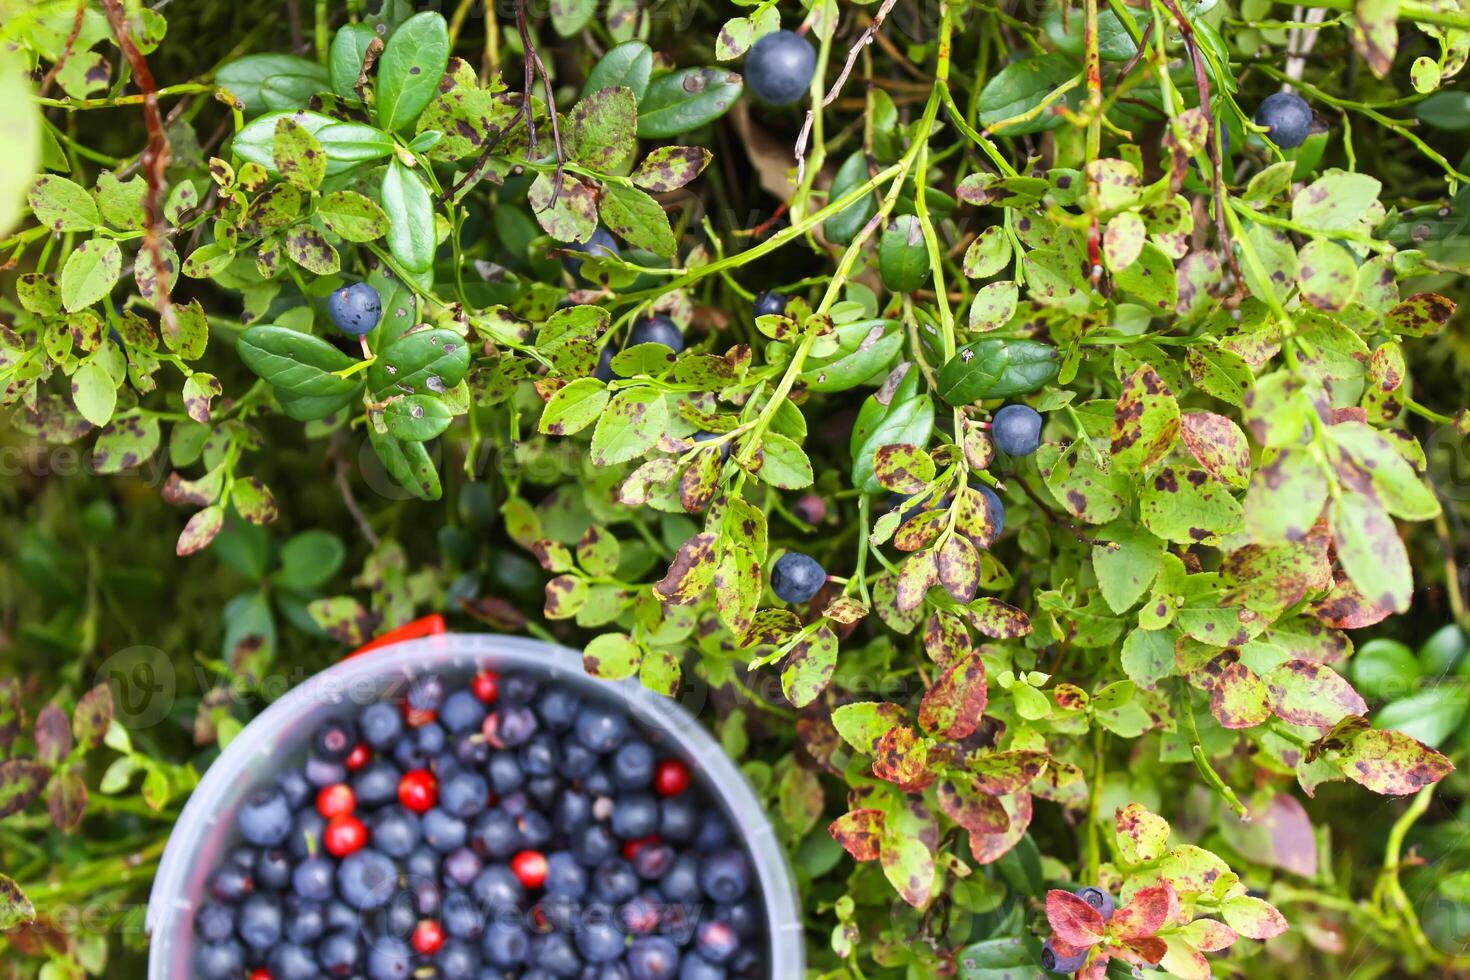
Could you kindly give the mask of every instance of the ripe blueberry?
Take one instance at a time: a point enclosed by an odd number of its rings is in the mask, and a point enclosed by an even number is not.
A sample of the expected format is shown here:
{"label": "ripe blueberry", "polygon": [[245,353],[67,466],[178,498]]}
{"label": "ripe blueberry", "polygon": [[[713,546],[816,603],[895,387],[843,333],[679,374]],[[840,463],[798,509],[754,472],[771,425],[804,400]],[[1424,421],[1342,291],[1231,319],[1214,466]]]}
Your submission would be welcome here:
{"label": "ripe blueberry", "polygon": [[1111,918],[1114,910],[1114,900],[1112,896],[1101,889],[1094,886],[1087,886],[1078,890],[1074,894],[1085,901],[1100,913],[1105,921]]}
{"label": "ripe blueberry", "polygon": [[237,822],[242,837],[251,844],[263,847],[273,847],[285,840],[290,831],[292,823],[291,809],[285,795],[281,790],[273,788],[256,792],[246,799],[239,812]]}
{"label": "ripe blueberry", "polygon": [[1089,951],[1086,947],[1069,954],[1064,954],[1055,947],[1053,940],[1049,939],[1043,945],[1040,959],[1042,967],[1050,972],[1061,974],[1071,974],[1080,970],[1086,961]]}
{"label": "ripe blueberry", "polygon": [[1007,404],[996,412],[991,423],[991,437],[997,448],[1011,456],[1018,457],[1033,454],[1040,444],[1042,416],[1029,406],[1022,404]]}
{"label": "ripe blueberry", "polygon": [[343,332],[355,336],[363,336],[373,330],[380,321],[382,312],[381,299],[376,289],[364,282],[359,282],[337,289],[328,297],[328,311],[336,327]]}
{"label": "ripe blueberry", "polygon": [[820,564],[808,555],[798,552],[788,552],[779,558],[772,569],[771,578],[771,587],[776,596],[786,602],[801,603],[809,601],[819,590],[826,581],[827,574]]}
{"label": "ripe blueberry", "polygon": [[745,59],[745,78],[751,90],[762,100],[773,105],[786,105],[798,101],[808,90],[816,66],[816,51],[808,40],[788,29],[765,34],[753,45]]}
{"label": "ripe blueberry", "polygon": [[1290,149],[1300,146],[1309,134],[1313,119],[1312,109],[1300,96],[1289,92],[1277,92],[1264,99],[1258,108],[1254,118],[1256,124],[1266,127],[1268,138],[1282,149]]}
{"label": "ripe blueberry", "polygon": [[764,315],[774,315],[784,313],[789,300],[784,294],[774,291],[764,291],[756,295],[753,304],[753,316],[758,317]]}
{"label": "ripe blueberry", "polygon": [[685,341],[674,321],[661,313],[637,319],[630,330],[627,341],[628,347],[643,343],[655,343],[664,345],[676,353],[684,349]]}

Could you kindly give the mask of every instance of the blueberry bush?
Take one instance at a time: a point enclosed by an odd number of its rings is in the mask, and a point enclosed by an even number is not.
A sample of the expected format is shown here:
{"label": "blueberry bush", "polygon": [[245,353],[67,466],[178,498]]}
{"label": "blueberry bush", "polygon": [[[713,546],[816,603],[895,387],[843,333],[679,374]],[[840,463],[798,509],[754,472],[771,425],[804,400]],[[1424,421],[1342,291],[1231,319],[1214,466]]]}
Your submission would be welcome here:
{"label": "blueberry bush", "polygon": [[1470,748],[1466,591],[1470,346],[1456,309],[1470,271],[1469,8],[1462,0],[1057,0],[454,2],[141,3],[136,0],[0,0],[0,532],[0,940],[6,977],[142,976],[146,890],[174,820],[205,767],[268,702],[353,647],[434,611],[458,629],[528,634],[584,649],[587,671],[678,697],[716,732],[774,814],[801,886],[812,978],[1115,976],[1447,975],[1470,969],[1470,808],[1461,764]]}

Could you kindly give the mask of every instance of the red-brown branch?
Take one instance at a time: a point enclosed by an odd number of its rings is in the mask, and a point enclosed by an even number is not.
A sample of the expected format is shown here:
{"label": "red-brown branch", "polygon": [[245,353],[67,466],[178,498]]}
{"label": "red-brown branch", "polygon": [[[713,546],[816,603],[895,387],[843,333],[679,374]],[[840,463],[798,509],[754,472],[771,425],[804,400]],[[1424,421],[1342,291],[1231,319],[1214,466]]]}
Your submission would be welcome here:
{"label": "red-brown branch", "polygon": [[151,257],[158,286],[159,310],[166,334],[176,327],[170,296],[170,278],[162,247],[164,232],[162,205],[169,152],[169,144],[159,103],[156,84],[146,60],[132,38],[121,0],[101,0],[114,36],[133,73],[135,83],[142,94],[148,143],[141,156],[142,168],[147,186],[145,201],[146,226],[144,244]]}

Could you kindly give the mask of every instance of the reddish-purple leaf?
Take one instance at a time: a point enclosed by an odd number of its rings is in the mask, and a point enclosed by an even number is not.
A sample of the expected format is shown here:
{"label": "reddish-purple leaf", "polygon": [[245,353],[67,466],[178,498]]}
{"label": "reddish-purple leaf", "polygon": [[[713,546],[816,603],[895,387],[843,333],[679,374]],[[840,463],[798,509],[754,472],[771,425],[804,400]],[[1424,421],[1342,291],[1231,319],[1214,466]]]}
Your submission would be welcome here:
{"label": "reddish-purple leaf", "polygon": [[1408,735],[1398,731],[1366,729],[1353,734],[1336,762],[1345,775],[1376,793],[1387,795],[1407,795],[1438,781],[1456,768],[1446,757]]}
{"label": "reddish-purple leaf", "polygon": [[1181,435],[1183,441],[1203,467],[1218,480],[1237,489],[1243,489],[1248,485],[1251,473],[1249,445],[1244,434],[1235,422],[1225,416],[1205,411],[1192,411],[1181,416]]}
{"label": "reddish-purple leaf", "polygon": [[983,597],[972,602],[964,608],[964,614],[976,630],[987,636],[998,639],[1016,639],[1031,633],[1031,623],[1026,614],[1019,609],[993,597]]}
{"label": "reddish-purple leaf", "polygon": [[1329,667],[1312,661],[1292,660],[1273,668],[1265,678],[1270,691],[1272,708],[1281,719],[1291,724],[1328,729],[1346,716],[1367,714],[1367,704],[1348,682]]}
{"label": "reddish-purple leaf", "polygon": [[1179,912],[1178,897],[1172,886],[1165,882],[1160,885],[1139,889],[1127,905],[1116,910],[1109,924],[1109,933],[1125,940],[1136,940],[1153,936]]}
{"label": "reddish-purple leaf", "polygon": [[849,811],[829,825],[829,834],[857,861],[869,861],[878,859],[880,840],[884,827],[884,814],[881,810],[868,808]]}
{"label": "reddish-purple leaf", "polygon": [[874,752],[873,774],[879,778],[894,783],[907,792],[921,791],[933,782],[937,775],[928,767],[928,745],[909,726],[898,726],[887,732],[879,741]]}
{"label": "reddish-purple leaf", "polygon": [[1056,938],[1070,946],[1084,948],[1093,946],[1103,938],[1105,926],[1101,913],[1089,903],[1071,892],[1059,889],[1052,889],[1047,892],[1045,901],[1047,918]]}
{"label": "reddish-purple leaf", "polygon": [[1032,819],[1032,799],[1029,793],[1023,792],[1018,794],[998,797],[1010,820],[1010,827],[1003,833],[995,834],[971,833],[970,838],[971,855],[977,864],[984,865],[997,861],[1017,845],[1024,835]]}
{"label": "reddish-purple leaf", "polygon": [[959,825],[972,833],[987,834],[1002,834],[1010,828],[1010,818],[999,798],[981,793],[973,779],[962,774],[954,773],[939,783],[937,790],[937,798],[942,811]]}
{"label": "reddish-purple leaf", "polygon": [[919,711],[919,723],[927,732],[936,732],[953,739],[961,739],[971,735],[979,724],[988,700],[985,668],[979,654],[971,653],[944,672],[922,698]]}

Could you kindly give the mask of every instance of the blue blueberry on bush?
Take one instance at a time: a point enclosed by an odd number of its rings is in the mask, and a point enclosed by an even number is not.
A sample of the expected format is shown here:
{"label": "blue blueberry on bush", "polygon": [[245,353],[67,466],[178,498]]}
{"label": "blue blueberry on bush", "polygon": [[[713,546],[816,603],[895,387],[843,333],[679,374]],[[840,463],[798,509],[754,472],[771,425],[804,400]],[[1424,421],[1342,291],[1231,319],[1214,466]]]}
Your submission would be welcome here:
{"label": "blue blueberry on bush", "polygon": [[[580,252],[589,255],[603,257],[615,257],[620,255],[620,248],[614,236],[604,228],[599,226],[594,232],[588,242],[567,244],[563,246],[567,251]],[[588,282],[581,274],[582,260],[565,255],[561,260],[564,269],[576,279]]]}
{"label": "blue blueberry on bush", "polygon": [[1114,910],[1114,899],[1110,894],[1094,886],[1087,886],[1078,890],[1073,894],[1082,899],[1099,912],[1105,921],[1111,918]]}
{"label": "blue blueberry on bush", "polygon": [[1074,954],[1067,956],[1061,955],[1055,948],[1052,940],[1048,939],[1043,945],[1040,959],[1042,967],[1050,972],[1061,974],[1072,974],[1081,969],[1087,959],[1088,949],[1082,949]]}
{"label": "blue blueberry on bush", "polygon": [[328,310],[335,326],[343,332],[355,336],[362,336],[372,331],[380,321],[382,312],[381,299],[376,289],[363,281],[336,289],[328,298]]}
{"label": "blue blueberry on bush", "polygon": [[826,581],[827,574],[821,565],[810,556],[799,552],[788,552],[780,557],[773,567],[771,575],[771,588],[776,596],[786,602],[803,603],[812,599]]}
{"label": "blue blueberry on bush", "polygon": [[808,40],[792,31],[780,30],[762,36],[751,48],[745,59],[744,72],[746,82],[752,92],[762,100],[773,105],[786,105],[798,101],[808,90],[816,65],[816,50]]}
{"label": "blue blueberry on bush", "polygon": [[664,345],[677,354],[683,350],[685,345],[684,337],[673,320],[662,314],[655,314],[651,316],[639,318],[630,329],[627,341],[628,347],[643,343],[655,343]]}
{"label": "blue blueberry on bush", "polygon": [[996,412],[991,423],[991,436],[995,446],[1010,456],[1019,457],[1033,454],[1040,445],[1040,434],[1043,422],[1041,415],[1029,406],[1022,404],[1007,404]]}
{"label": "blue blueberry on bush", "polygon": [[1268,138],[1282,149],[1290,149],[1300,146],[1309,134],[1313,119],[1312,109],[1300,96],[1289,92],[1277,92],[1264,99],[1258,108],[1254,118],[1256,124],[1266,127]]}
{"label": "blue blueberry on bush", "polygon": [[764,315],[778,315],[784,313],[789,300],[787,296],[777,291],[764,291],[756,295],[753,304],[753,316],[758,317]]}

